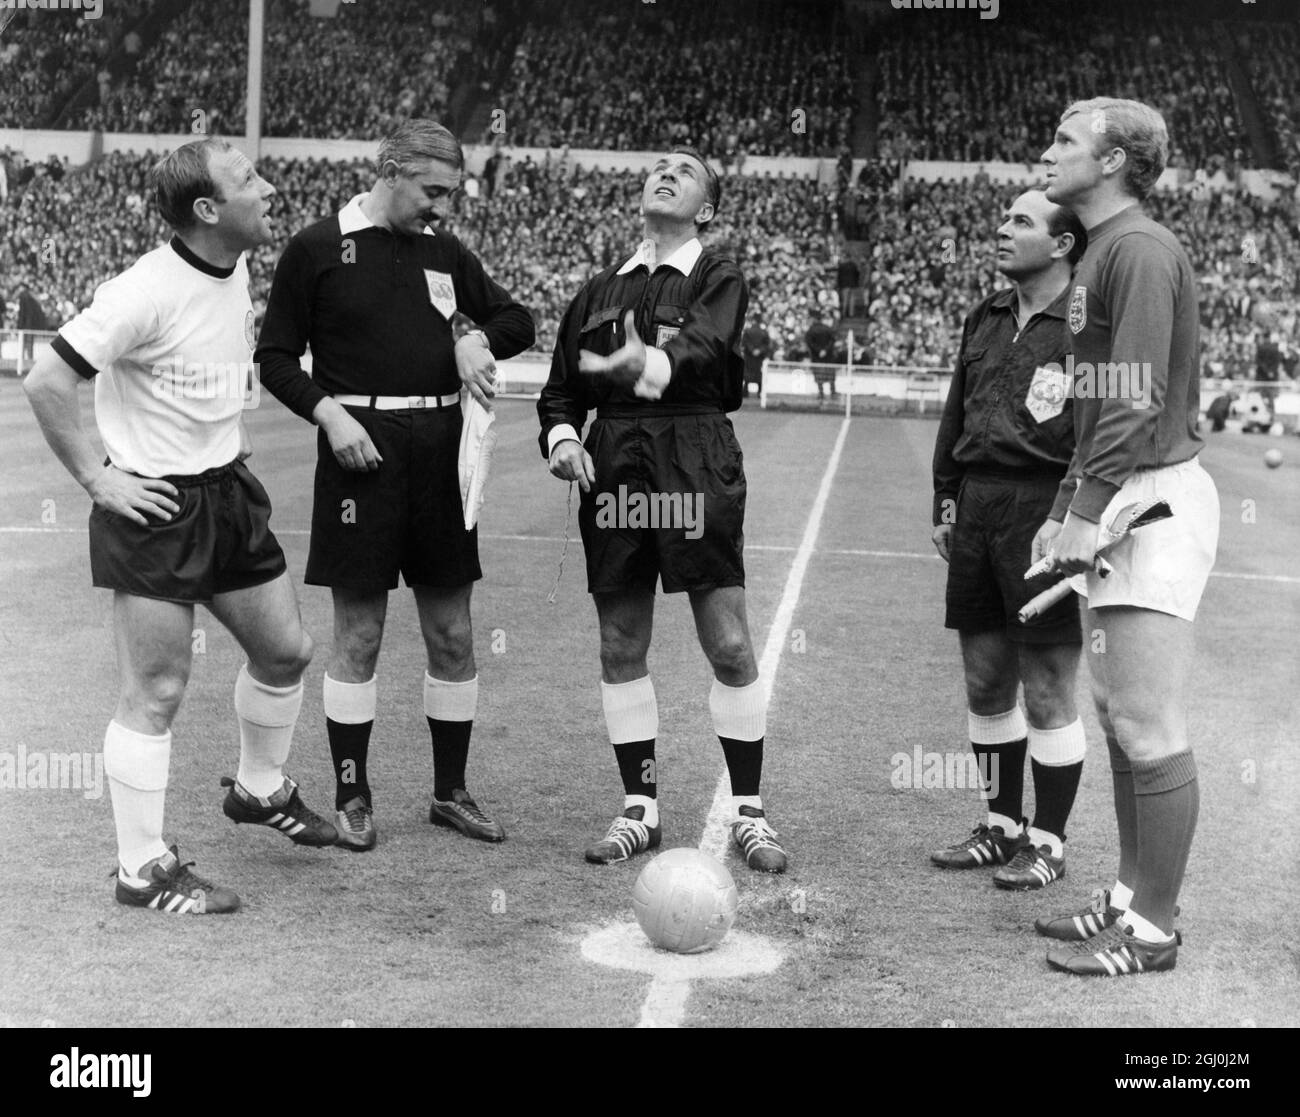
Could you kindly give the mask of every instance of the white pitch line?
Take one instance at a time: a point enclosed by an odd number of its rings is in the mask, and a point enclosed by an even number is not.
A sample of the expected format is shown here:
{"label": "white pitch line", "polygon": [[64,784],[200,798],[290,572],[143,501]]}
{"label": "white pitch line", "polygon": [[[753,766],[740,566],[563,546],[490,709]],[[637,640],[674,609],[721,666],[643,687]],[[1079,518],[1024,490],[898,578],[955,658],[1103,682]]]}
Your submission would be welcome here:
{"label": "white pitch line", "polygon": [[[798,550],[791,565],[779,604],[770,627],[758,669],[765,699],[770,702],[775,676],[786,642],[803,583],[811,558],[851,420],[846,416],[842,422],[812,506]],[[725,767],[718,781],[700,845],[701,850],[719,859],[725,855],[729,833],[726,820],[730,812],[730,792],[727,772]]]}
{"label": "white pitch line", "polygon": [[[782,595],[770,627],[758,669],[765,699],[770,699],[775,675],[788,635],[840,458],[851,419],[844,417],[812,506],[799,548],[792,562]],[[684,1016],[690,988],[689,981],[656,976],[652,980],[642,1005],[638,1027],[679,1027]],[[727,822],[730,811],[730,789],[728,773],[725,766],[718,781],[699,846],[702,851],[721,860],[725,853],[729,832]]]}
{"label": "white pitch line", "polygon": [[[814,548],[814,552],[820,556],[843,557],[864,557],[894,560],[907,560],[940,561],[937,553],[841,548]],[[1225,571],[1211,571],[1210,577],[1288,585],[1300,584],[1300,577],[1294,576]],[[62,534],[85,535],[89,530],[83,527],[28,526],[0,526],[0,534]],[[562,544],[566,541],[559,537],[518,534],[480,534],[479,540],[490,542],[526,542],[550,544]],[[745,550],[784,553],[795,552],[801,549],[791,545],[746,543]],[[310,529],[276,529],[275,535],[289,537],[306,537],[310,535]]]}

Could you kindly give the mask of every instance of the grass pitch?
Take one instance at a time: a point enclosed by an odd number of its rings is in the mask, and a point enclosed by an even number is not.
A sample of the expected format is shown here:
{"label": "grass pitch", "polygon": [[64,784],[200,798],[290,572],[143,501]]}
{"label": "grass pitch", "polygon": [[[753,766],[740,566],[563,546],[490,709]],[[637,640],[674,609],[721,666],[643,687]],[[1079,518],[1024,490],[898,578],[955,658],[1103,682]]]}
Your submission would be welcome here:
{"label": "grass pitch", "polygon": [[[1115,837],[1106,754],[1082,684],[1079,695],[1091,748],[1071,826],[1066,878],[1043,893],[1003,894],[981,872],[949,873],[929,865],[928,850],[964,835],[982,816],[976,791],[893,788],[891,755],[964,749],[965,720],[956,637],[942,628],[943,567],[929,544],[931,422],[854,418],[773,687],[764,786],[769,812],[792,856],[786,877],[757,877],[730,858],[742,897],[737,926],[771,940],[787,957],[771,975],[692,983],[685,1025],[1155,1026],[1300,1024],[1300,961],[1291,939],[1298,910],[1295,632],[1300,618],[1294,514],[1300,451],[1288,438],[1283,469],[1264,469],[1264,437],[1212,434],[1203,458],[1221,490],[1223,516],[1218,567],[1202,606],[1191,724],[1203,791],[1199,828],[1181,903],[1185,947],[1173,974],[1093,982],[1050,972],[1031,922],[1040,913],[1073,910],[1113,878]],[[175,730],[166,832],[203,874],[240,892],[245,909],[230,918],[166,919],[112,902],[113,831],[109,801],[74,789],[0,789],[0,1023],[22,1026],[358,1025],[634,1025],[651,979],[586,962],[578,945],[596,927],[631,918],[629,894],[640,864],[588,867],[580,852],[620,808],[620,787],[601,718],[596,629],[575,521],[556,604],[548,605],[565,534],[566,487],[549,476],[538,453],[532,404],[500,403],[500,442],[480,531],[484,576],[473,599],[481,696],[471,753],[470,788],[509,832],[500,847],[472,842],[426,823],[432,761],[419,698],[424,659],[410,593],[394,592],[380,665],[380,709],[369,762],[381,842],[373,854],[300,850],[264,828],[235,827],[221,814],[218,780],[238,759],[231,691],[241,657],[232,639],[200,609],[203,644]],[[0,753],[97,752],[117,694],[108,593],[89,588],[84,496],[44,446],[17,384],[0,383],[0,703]],[[756,646],[763,647],[841,418],[744,410],[735,417],[750,480],[747,544],[750,619]],[[660,597],[651,665],[661,708],[660,780],[666,847],[698,844],[723,761],[707,715],[708,671],[683,597]],[[291,571],[300,579],[305,560],[314,450],[313,430],[272,402],[252,416],[253,468],[268,486]],[[299,584],[304,618],[318,645],[289,767],[318,811],[333,805],[319,686],[332,629],[328,592]]]}

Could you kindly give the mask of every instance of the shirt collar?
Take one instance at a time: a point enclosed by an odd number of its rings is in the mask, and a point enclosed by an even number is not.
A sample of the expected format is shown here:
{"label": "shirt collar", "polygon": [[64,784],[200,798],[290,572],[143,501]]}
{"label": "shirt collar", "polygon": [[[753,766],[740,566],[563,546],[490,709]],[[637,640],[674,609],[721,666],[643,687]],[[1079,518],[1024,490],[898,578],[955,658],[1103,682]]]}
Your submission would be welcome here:
{"label": "shirt collar", "polygon": [[[377,228],[374,222],[369,219],[362,209],[362,203],[370,195],[366,192],[354,196],[337,214],[340,227],[340,233],[345,236],[369,228]],[[436,232],[433,228],[427,227],[423,231],[424,235],[435,236]]]}
{"label": "shirt collar", "polygon": [[363,193],[354,196],[339,212],[338,217],[341,233],[345,235],[359,231],[366,228],[375,227],[373,222],[366,216],[361,207],[362,201],[368,197],[368,193]]}
{"label": "shirt collar", "polygon": [[[1006,310],[1014,313],[1019,309],[1015,287],[1000,289],[993,297],[990,303],[991,308]],[[1064,320],[1066,316],[1066,308],[1071,289],[1068,283],[1056,298],[1039,313]]]}
{"label": "shirt collar", "polygon": [[199,256],[182,241],[180,237],[174,234],[170,241],[170,246],[177,255],[188,264],[201,272],[214,278],[223,279],[230,278],[234,274],[237,264],[228,268],[222,268],[207,261]]}
{"label": "shirt collar", "polygon": [[[658,262],[658,267],[671,266],[685,276],[689,276],[702,253],[702,245],[698,238],[691,238],[666,258]],[[638,266],[645,266],[649,269],[647,250],[652,247],[653,242],[643,240],[634,255],[619,268],[617,274],[621,275],[628,274]]]}

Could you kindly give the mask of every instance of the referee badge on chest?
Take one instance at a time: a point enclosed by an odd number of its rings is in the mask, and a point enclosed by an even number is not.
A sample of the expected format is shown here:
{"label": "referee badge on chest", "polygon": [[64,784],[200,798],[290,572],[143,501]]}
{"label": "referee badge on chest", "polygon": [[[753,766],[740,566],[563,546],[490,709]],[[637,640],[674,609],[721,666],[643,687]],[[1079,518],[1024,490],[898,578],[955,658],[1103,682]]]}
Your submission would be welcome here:
{"label": "referee badge on chest", "polygon": [[1074,287],[1068,308],[1068,324],[1072,333],[1077,335],[1085,328],[1087,320],[1087,287],[1081,285]]}
{"label": "referee badge on chest", "polygon": [[428,269],[423,269],[431,305],[450,321],[456,310],[456,300],[452,275]]}
{"label": "referee badge on chest", "polygon": [[1046,365],[1036,367],[1025,400],[1026,408],[1038,424],[1061,415],[1070,392],[1069,375],[1059,363],[1052,362]]}

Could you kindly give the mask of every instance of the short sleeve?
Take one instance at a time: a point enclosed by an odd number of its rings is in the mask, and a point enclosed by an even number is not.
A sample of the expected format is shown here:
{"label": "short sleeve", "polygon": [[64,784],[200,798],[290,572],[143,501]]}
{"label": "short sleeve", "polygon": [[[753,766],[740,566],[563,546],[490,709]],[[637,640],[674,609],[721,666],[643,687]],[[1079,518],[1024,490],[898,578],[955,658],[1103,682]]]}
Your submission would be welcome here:
{"label": "short sleeve", "polygon": [[62,340],[81,360],[86,368],[74,365],[84,376],[89,369],[100,373],[138,346],[157,328],[157,313],[152,302],[122,275],[101,285],[96,291],[92,304],[62,327],[58,333]]}

